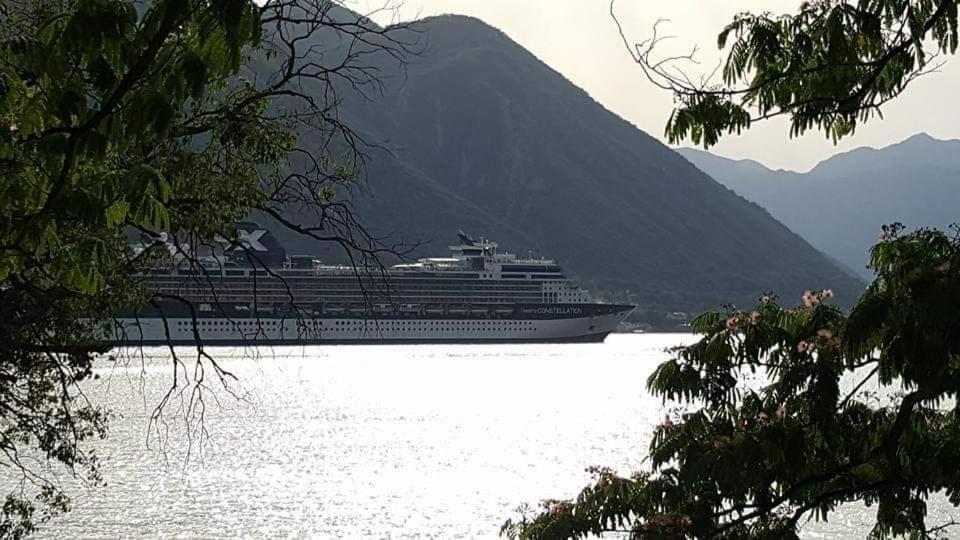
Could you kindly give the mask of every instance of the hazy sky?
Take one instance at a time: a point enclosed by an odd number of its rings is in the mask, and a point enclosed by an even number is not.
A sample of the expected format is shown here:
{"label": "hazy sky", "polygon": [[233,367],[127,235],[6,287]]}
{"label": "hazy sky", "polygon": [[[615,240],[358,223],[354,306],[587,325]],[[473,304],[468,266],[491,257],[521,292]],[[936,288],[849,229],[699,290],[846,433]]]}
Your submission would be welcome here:
{"label": "hazy sky", "polygon": [[[474,16],[504,31],[507,35],[586,91],[603,105],[652,135],[663,139],[663,128],[672,108],[672,96],[653,86],[646,80],[625,49],[609,12],[609,0],[404,0],[398,16],[405,20],[443,13],[454,13]],[[728,136],[711,151],[729,157],[754,159],[774,168],[806,170],[833,153],[860,146],[883,146],[897,142],[921,131],[941,139],[960,138],[960,56],[949,60],[942,70],[915,82],[903,96],[886,106],[883,119],[876,118],[858,129],[856,135],[835,146],[819,133],[810,133],[798,139],[789,139],[786,123],[770,121],[758,124],[743,136]],[[800,4],[798,0],[617,0],[614,9],[632,41],[640,41],[649,36],[652,25],[659,18],[669,19],[665,30],[675,36],[671,48],[685,51],[699,44],[698,60],[705,70],[711,70],[721,57],[716,45],[716,35],[736,12],[747,11],[794,12]],[[346,5],[361,12],[389,0],[351,0]],[[389,23],[389,16],[381,15],[377,20]]]}

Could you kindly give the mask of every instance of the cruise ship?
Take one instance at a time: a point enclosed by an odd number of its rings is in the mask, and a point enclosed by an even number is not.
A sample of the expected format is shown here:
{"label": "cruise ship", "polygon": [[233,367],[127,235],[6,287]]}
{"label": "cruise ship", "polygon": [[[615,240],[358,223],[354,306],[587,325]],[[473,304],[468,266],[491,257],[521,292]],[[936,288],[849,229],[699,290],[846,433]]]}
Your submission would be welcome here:
{"label": "cruise ship", "polygon": [[325,264],[311,256],[289,256],[269,232],[252,224],[242,224],[239,232],[240,244],[217,255],[208,255],[200,266],[172,257],[170,263],[142,274],[143,285],[154,294],[154,301],[148,308],[123,316],[112,331],[114,345],[224,345],[458,343],[527,343],[600,342],[634,310],[634,306],[599,303],[567,277],[555,261],[500,252],[496,243],[486,239],[475,240],[461,232],[448,257],[428,258],[384,268],[361,268]]}

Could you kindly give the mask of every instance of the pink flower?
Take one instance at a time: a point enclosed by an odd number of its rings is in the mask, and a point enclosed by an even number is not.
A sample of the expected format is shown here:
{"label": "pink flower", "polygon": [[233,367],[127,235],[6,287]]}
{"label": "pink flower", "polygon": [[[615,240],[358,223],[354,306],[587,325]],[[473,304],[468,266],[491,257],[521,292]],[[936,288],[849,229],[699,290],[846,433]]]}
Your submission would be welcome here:
{"label": "pink flower", "polygon": [[877,241],[882,241],[886,240],[887,235],[885,230],[881,230],[878,234],[877,239],[879,240]]}
{"label": "pink flower", "polygon": [[771,299],[770,295],[763,295],[760,300],[761,302],[765,304],[770,302],[772,300]]}
{"label": "pink flower", "polygon": [[778,418],[782,419],[786,417],[787,411],[787,407],[785,403],[780,405],[779,406],[776,413]]}
{"label": "pink flower", "polygon": [[669,429],[673,427],[673,423],[669,415],[665,415],[662,425],[665,429]]}
{"label": "pink flower", "polygon": [[797,352],[803,353],[807,351],[809,346],[809,344],[805,341],[801,341],[801,342],[797,344]]}
{"label": "pink flower", "polygon": [[802,297],[802,300],[805,306],[809,308],[813,307],[819,304],[819,299],[818,295],[810,291],[805,291]]}
{"label": "pink flower", "polygon": [[760,313],[756,311],[752,311],[750,314],[750,323],[755,326],[757,325],[760,314]]}
{"label": "pink flower", "polygon": [[737,317],[733,316],[735,317],[731,317],[726,320],[726,327],[728,331],[733,332],[736,330],[737,322]]}
{"label": "pink flower", "polygon": [[566,510],[570,507],[570,501],[565,501],[550,499],[541,501],[541,506],[545,509],[550,513],[556,515],[561,513]]}
{"label": "pink flower", "polygon": [[834,292],[830,289],[824,289],[822,292],[822,296],[825,298],[831,298],[834,296]]}
{"label": "pink flower", "polygon": [[944,274],[950,271],[951,265],[950,261],[945,261],[936,267],[936,271],[943,274]]}

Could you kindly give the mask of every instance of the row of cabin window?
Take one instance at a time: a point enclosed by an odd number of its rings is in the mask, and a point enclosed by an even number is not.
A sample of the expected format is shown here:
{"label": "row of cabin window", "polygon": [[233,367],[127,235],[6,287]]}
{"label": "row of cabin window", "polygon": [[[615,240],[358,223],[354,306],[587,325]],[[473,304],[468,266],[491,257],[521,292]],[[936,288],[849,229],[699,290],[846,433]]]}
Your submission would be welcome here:
{"label": "row of cabin window", "polygon": [[[174,283],[193,282],[208,285],[212,283],[224,285],[245,285],[261,287],[273,287],[287,285],[297,288],[308,286],[334,288],[357,288],[356,280],[330,281],[285,279],[281,280],[273,278],[265,280],[254,280],[243,278],[231,278],[203,277],[194,280],[184,276],[152,276],[147,279],[152,283]],[[513,289],[539,287],[541,283],[521,283],[515,280],[505,279],[501,280],[469,281],[455,280],[404,281],[390,280],[390,286],[394,288],[416,289],[438,287],[446,287],[469,288],[473,287],[494,288],[500,287]],[[382,287],[382,282],[366,283],[365,287],[373,289]]]}
{"label": "row of cabin window", "polygon": [[[200,320],[198,324],[200,328],[219,327],[227,327],[232,328],[238,326],[249,326],[253,325],[266,326],[276,326],[282,323],[278,321],[272,320],[264,320],[260,321],[252,320],[238,320],[234,321],[216,320],[212,321]],[[193,328],[193,321],[178,321],[177,324],[180,327],[184,327]]]}
{"label": "row of cabin window", "polygon": [[[486,326],[533,326],[533,322],[527,321],[459,321],[455,322],[441,321],[382,321],[378,322],[374,321],[336,321],[334,325],[341,326],[378,326],[399,326],[403,327],[414,326],[452,326],[456,327],[471,326],[475,327]],[[223,320],[207,321],[202,320],[197,322],[200,328],[233,328],[237,326],[279,326],[282,322],[274,320],[266,320],[260,321],[250,320],[228,321]],[[178,321],[177,326],[190,328],[194,326],[192,321]]]}
{"label": "row of cabin window", "polygon": [[[532,327],[533,323],[529,321],[478,321],[460,322],[438,321],[379,321],[379,327],[389,326],[387,325],[404,327],[413,326],[430,326],[432,327],[445,325],[449,326],[451,325],[459,327],[466,326],[521,326]],[[376,327],[378,323],[374,321],[336,321],[334,326],[362,326],[366,323],[367,326]]]}
{"label": "row of cabin window", "polygon": [[[482,327],[471,327],[467,328],[455,327],[426,327],[404,328],[396,328],[398,327],[387,328],[382,326],[379,328],[367,328],[366,330],[370,331],[383,330],[387,331],[394,330],[439,331],[462,331],[466,330],[485,331],[508,330],[515,330],[515,329],[503,327],[498,328]],[[362,329],[358,328],[335,327],[330,329],[330,331],[357,331]],[[528,327],[532,328],[532,324]]]}

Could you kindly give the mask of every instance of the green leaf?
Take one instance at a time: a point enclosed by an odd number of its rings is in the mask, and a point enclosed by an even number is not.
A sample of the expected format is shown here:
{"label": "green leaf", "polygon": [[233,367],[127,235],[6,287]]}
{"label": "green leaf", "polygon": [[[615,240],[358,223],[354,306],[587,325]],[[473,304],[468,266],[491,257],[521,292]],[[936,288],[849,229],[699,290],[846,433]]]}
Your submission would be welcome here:
{"label": "green leaf", "polygon": [[117,201],[104,210],[104,218],[108,227],[115,227],[123,224],[128,214],[129,208],[129,204],[124,201]]}

